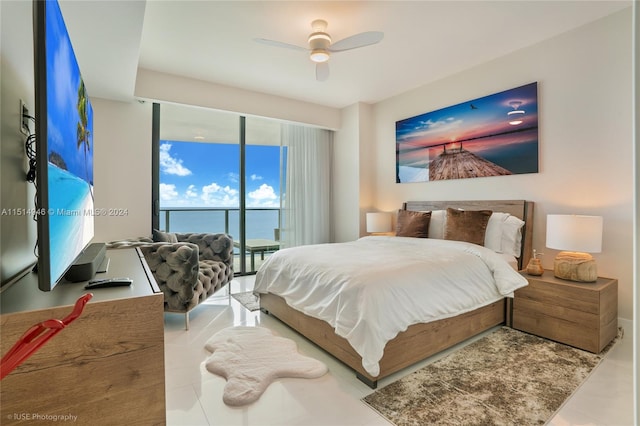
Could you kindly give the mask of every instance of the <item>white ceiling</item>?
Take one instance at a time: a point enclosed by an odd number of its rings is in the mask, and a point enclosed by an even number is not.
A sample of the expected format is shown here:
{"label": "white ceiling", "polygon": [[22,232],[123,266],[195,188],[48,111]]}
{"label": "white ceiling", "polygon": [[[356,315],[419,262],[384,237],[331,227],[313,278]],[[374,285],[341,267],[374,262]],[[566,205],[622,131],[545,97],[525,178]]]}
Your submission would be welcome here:
{"label": "white ceiling", "polygon": [[[358,102],[376,102],[504,55],[631,6],[632,1],[561,1],[557,0],[467,1],[141,1],[81,1],[61,0],[62,8],[90,96],[119,100],[133,100],[137,68],[143,68],[339,108]],[[327,31],[335,41],[363,31],[382,31],[386,35],[380,44],[335,54],[330,59],[331,74],[327,82],[315,81],[314,65],[304,52],[257,44],[253,38],[265,38],[305,46],[311,21],[320,18],[329,22]]]}

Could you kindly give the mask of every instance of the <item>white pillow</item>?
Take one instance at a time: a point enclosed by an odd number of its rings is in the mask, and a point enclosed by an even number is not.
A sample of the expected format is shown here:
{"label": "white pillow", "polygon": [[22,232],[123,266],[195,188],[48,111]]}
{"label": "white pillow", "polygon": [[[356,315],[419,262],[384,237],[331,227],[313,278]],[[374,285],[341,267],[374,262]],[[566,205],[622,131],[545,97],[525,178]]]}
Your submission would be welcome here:
{"label": "white pillow", "polygon": [[428,238],[444,239],[444,234],[446,222],[446,210],[433,210],[431,213],[431,217],[429,225]]}
{"label": "white pillow", "polygon": [[501,252],[519,258],[521,254],[521,247],[522,237],[521,230],[525,223],[525,222],[514,216],[509,215],[507,219],[503,223],[502,229]]}
{"label": "white pillow", "polygon": [[502,253],[502,249],[503,227],[504,223],[510,215],[507,213],[493,212],[488,221],[485,233],[484,246],[498,253]]}

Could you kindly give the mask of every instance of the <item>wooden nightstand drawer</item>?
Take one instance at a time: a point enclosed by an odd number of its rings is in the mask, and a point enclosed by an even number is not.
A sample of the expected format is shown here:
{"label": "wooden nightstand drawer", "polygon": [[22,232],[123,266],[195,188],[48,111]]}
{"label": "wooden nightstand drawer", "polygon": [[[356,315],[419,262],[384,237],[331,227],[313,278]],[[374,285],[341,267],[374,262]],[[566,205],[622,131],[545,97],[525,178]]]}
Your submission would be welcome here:
{"label": "wooden nightstand drawer", "polygon": [[601,351],[617,334],[617,279],[600,278],[594,283],[576,283],[555,278],[552,272],[546,270],[543,276],[537,277],[522,274],[529,280],[529,285],[516,291],[513,302],[513,327],[517,329],[597,353]]}

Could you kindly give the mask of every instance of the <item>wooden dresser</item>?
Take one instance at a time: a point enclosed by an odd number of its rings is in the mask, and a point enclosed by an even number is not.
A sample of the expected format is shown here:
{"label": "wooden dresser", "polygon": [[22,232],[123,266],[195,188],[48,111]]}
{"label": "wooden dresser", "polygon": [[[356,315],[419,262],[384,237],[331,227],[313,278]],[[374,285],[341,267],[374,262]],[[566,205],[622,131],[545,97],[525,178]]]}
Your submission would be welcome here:
{"label": "wooden dresser", "polygon": [[[102,424],[153,425],[166,424],[164,355],[164,300],[138,249],[106,251],[110,261],[109,271],[96,277],[130,277],[133,281],[132,286],[90,290],[94,295],[85,307],[82,315],[70,324],[0,382],[0,424],[67,424],[90,425]],[[83,283],[61,283],[50,292],[41,292],[38,288],[35,274],[29,274],[0,294],[1,305],[0,326],[1,338],[0,345],[3,356],[23,333],[33,325],[52,318],[62,319],[70,313],[77,298],[86,293]]]}
{"label": "wooden dresser", "polygon": [[533,276],[521,272],[524,277],[528,279],[529,285],[516,291],[513,300],[513,328],[596,353],[600,352],[617,334],[617,317],[618,283],[616,279],[599,278],[593,283],[581,283],[559,279],[554,276],[552,271],[545,270],[542,276]]}

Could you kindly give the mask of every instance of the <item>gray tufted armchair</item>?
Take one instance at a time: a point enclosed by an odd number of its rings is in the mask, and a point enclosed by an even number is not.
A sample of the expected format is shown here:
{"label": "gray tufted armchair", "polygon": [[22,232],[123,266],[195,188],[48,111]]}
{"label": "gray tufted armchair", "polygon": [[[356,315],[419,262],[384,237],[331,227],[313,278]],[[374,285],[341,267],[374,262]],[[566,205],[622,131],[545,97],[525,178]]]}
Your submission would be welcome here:
{"label": "gray tufted armchair", "polygon": [[148,237],[115,241],[107,244],[108,249],[139,247],[159,287],[164,292],[164,308],[165,312],[185,313],[185,328],[189,330],[189,312],[210,296],[231,282],[233,278],[233,238],[226,234],[190,233],[174,233],[170,234],[154,231],[155,240]]}

